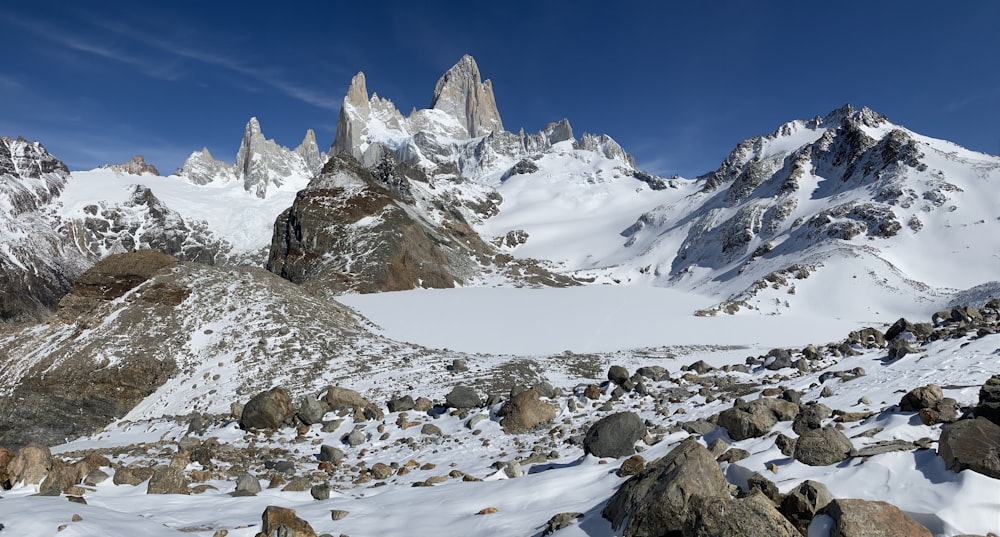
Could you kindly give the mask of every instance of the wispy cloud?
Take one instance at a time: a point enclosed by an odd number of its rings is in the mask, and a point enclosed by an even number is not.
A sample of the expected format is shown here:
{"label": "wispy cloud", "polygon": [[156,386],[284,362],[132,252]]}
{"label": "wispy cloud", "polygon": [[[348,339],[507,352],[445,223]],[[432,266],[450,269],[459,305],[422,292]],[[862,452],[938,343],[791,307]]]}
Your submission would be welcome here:
{"label": "wispy cloud", "polygon": [[195,48],[145,34],[141,34],[127,26],[103,20],[92,20],[93,24],[119,35],[157,49],[162,52],[241,74],[273,88],[292,98],[320,108],[338,112],[341,104],[340,100],[289,80],[286,75],[277,69],[256,67],[226,55],[211,51]]}
{"label": "wispy cloud", "polygon": [[952,113],[957,112],[962,109],[979,101],[1000,95],[1000,85],[991,90],[969,95],[961,99],[951,101],[945,104],[941,111],[945,113]]}

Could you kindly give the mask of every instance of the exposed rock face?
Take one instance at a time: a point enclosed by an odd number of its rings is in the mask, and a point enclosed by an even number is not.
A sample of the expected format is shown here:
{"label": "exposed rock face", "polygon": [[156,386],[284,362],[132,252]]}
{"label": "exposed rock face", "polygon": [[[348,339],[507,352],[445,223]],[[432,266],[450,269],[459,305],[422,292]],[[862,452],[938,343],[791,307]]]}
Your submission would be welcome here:
{"label": "exposed rock face", "polygon": [[109,253],[122,253],[145,249],[152,249],[189,261],[212,264],[226,259],[231,246],[215,237],[204,221],[189,222],[155,196],[148,187],[136,184],[130,186],[131,192],[129,199],[120,204],[112,205],[102,202],[87,207],[85,218],[65,221],[61,229],[74,245],[94,258],[99,258]]}
{"label": "exposed rock face", "polygon": [[118,164],[113,164],[105,165],[104,167],[120,173],[135,175],[139,175],[148,174],[158,176],[160,175],[156,167],[151,164],[147,163],[142,155],[136,155],[130,160],[124,163]]}
{"label": "exposed rock face", "polygon": [[465,55],[439,79],[435,87],[430,108],[442,111],[458,120],[464,127],[468,137],[477,137],[493,132],[500,132],[504,130],[496,104],[490,79],[482,82],[478,65],[470,55]]}
{"label": "exposed rock face", "polygon": [[316,537],[316,533],[306,521],[296,516],[295,510],[276,506],[268,506],[265,510],[262,516],[262,535],[266,536],[279,535],[283,537]]}
{"label": "exposed rock face", "polygon": [[35,444],[23,446],[7,465],[6,470],[12,486],[22,482],[26,484],[40,484],[48,474],[53,465],[52,454],[47,446]]}
{"label": "exposed rock face", "polygon": [[0,323],[32,321],[44,319],[70,287],[73,280],[81,274],[89,264],[89,260],[64,239],[44,212],[61,193],[70,177],[67,167],[52,155],[39,143],[0,137],[0,232],[3,236],[4,247],[0,256]]}
{"label": "exposed rock face", "polygon": [[988,419],[994,423],[1000,425],[1000,375],[994,375],[984,383],[979,392],[979,402],[975,409],[976,416]]}
{"label": "exposed rock face", "polygon": [[834,526],[831,533],[832,537],[932,537],[930,531],[894,506],[885,502],[856,499],[835,499],[821,512],[834,518]]}
{"label": "exposed rock face", "polygon": [[320,175],[298,194],[293,205],[276,219],[267,269],[293,282],[320,286],[337,292],[352,291],[365,293],[423,288],[449,288],[475,277],[481,269],[476,263],[493,264],[493,248],[482,241],[457,211],[448,211],[443,222],[436,222],[416,206],[407,186],[411,180],[427,180],[420,171],[401,166],[397,167],[390,184],[380,181],[350,156],[342,155],[331,160]]}
{"label": "exposed rock face", "polygon": [[[24,370],[8,369],[7,373],[21,375],[6,397],[0,398],[0,413],[6,417],[0,424],[0,444],[15,446],[36,442],[49,445],[64,441],[67,437],[87,432],[123,415],[176,371],[176,364],[171,357],[148,353],[139,347],[111,363],[94,363],[96,358],[107,354],[82,344],[70,359],[57,359],[58,352]],[[120,297],[175,265],[177,260],[169,256],[149,251],[110,256],[79,278],[72,292],[63,299],[55,316],[57,327],[72,322],[82,329],[103,321],[96,313],[101,305]],[[187,297],[186,291],[166,286],[149,286],[137,299],[142,305],[172,309]],[[155,328],[139,323],[143,331],[156,332]]]}

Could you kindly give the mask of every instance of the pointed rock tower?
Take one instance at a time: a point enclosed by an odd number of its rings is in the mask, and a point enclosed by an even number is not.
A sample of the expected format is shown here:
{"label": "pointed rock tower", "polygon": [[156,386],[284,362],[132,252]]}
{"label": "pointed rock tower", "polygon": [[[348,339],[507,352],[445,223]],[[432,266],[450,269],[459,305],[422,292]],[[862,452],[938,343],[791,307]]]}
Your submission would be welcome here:
{"label": "pointed rock tower", "polygon": [[371,112],[369,104],[369,97],[364,72],[358,72],[352,79],[347,93],[343,101],[339,116],[334,144],[329,154],[333,156],[343,153],[351,153],[353,149],[360,145],[363,131]]}
{"label": "pointed rock tower", "polygon": [[465,55],[437,81],[430,108],[442,111],[456,118],[467,130],[469,137],[483,136],[491,132],[500,132],[504,130],[496,104],[490,79],[482,82],[478,65],[471,55]]}

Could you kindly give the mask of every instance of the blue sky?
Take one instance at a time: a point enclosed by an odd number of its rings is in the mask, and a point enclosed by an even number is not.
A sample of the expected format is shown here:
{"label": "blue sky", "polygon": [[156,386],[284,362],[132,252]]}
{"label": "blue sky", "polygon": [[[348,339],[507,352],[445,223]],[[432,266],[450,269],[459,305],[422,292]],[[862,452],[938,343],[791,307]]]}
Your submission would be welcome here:
{"label": "blue sky", "polygon": [[34,0],[6,6],[0,14],[0,43],[6,52],[0,71],[0,134],[38,140],[73,169],[86,169],[142,154],[165,173],[175,170],[191,151],[207,146],[217,158],[233,162],[246,120],[257,115],[265,135],[293,148],[309,127],[315,130],[322,150],[332,144],[339,107],[353,73],[365,71],[369,90],[393,100],[403,112],[428,106],[436,79],[467,52],[476,58],[484,77],[492,79],[500,113],[507,130],[538,131],[551,121],[568,118],[576,132],[608,133],[634,154],[641,167],[660,174],[692,177],[715,168],[740,140],[772,131],[784,121],[821,115],[845,103],[871,107],[912,130],[993,154],[1000,152],[1000,31],[1000,2],[852,1],[587,2],[322,2],[289,4],[227,1],[99,2]]}

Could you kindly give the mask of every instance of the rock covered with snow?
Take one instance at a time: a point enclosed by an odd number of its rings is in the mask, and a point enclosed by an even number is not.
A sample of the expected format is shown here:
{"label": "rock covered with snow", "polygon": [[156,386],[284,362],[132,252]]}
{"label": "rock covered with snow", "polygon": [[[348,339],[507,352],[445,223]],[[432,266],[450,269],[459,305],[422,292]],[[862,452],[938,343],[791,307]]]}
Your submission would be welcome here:
{"label": "rock covered with snow", "polygon": [[142,155],[136,155],[127,162],[116,164],[109,164],[102,167],[121,173],[136,175],[141,175],[148,174],[156,176],[160,175],[156,167],[149,163],[147,163]]}
{"label": "rock covered with snow", "polygon": [[469,55],[465,55],[440,78],[435,86],[430,108],[442,111],[458,120],[464,127],[468,137],[479,137],[491,132],[499,132],[504,130],[493,92],[491,80],[482,81],[477,62]]}

